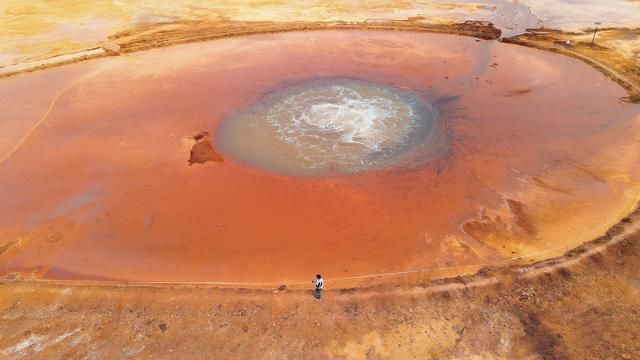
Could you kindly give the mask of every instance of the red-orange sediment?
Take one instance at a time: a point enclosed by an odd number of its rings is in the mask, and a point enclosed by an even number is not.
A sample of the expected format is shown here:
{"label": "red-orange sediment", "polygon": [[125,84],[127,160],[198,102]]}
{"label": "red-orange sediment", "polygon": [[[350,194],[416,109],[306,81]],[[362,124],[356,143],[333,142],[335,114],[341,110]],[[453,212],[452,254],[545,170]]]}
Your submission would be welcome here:
{"label": "red-orange sediment", "polygon": [[[435,275],[469,272],[477,267],[539,252],[551,251],[531,259],[552,256],[601,234],[635,207],[638,196],[638,141],[640,108],[619,101],[625,92],[596,71],[575,60],[520,47],[451,36],[408,33],[326,31],[252,36],[159,49],[23,75],[1,85],[16,95],[15,108],[31,103],[31,113],[14,115],[35,127],[34,131],[18,130],[13,138],[25,138],[0,166],[0,237],[12,245],[3,250],[2,273],[30,273],[45,278],[265,282],[298,281],[320,271],[333,278],[418,269],[452,269]],[[223,154],[225,161],[188,166],[196,132],[208,131],[215,140],[220,123],[270,90],[285,83],[320,77],[351,77],[411,90],[441,107],[441,128],[448,137],[447,154],[418,169],[388,169],[344,177],[300,178],[283,176],[256,169]],[[52,85],[51,94],[30,94],[28,83],[51,82],[60,75],[67,80]]]}

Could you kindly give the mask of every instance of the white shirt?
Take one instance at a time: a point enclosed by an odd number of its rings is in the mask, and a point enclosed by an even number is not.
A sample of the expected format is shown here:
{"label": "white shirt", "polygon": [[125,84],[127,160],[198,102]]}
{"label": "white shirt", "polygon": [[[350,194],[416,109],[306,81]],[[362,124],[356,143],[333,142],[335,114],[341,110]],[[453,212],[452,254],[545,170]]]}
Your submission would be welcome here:
{"label": "white shirt", "polygon": [[323,288],[323,280],[322,278],[315,280],[316,289],[320,289],[321,291]]}

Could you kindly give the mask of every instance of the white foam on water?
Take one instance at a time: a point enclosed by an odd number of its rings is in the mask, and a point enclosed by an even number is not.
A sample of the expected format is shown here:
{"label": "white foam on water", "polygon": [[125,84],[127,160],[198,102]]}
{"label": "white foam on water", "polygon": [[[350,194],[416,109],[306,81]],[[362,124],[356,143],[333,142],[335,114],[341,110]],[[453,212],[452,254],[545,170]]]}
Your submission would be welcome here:
{"label": "white foam on water", "polygon": [[[360,162],[365,161],[365,154],[381,151],[386,147],[397,145],[405,141],[415,119],[411,105],[399,96],[383,88],[374,87],[368,88],[363,85],[334,85],[314,87],[289,96],[278,103],[269,110],[266,117],[267,121],[276,128],[280,139],[301,149],[308,151],[312,149],[320,153],[332,152],[335,159],[345,160],[351,157],[360,157]],[[342,149],[354,145],[361,149]]]}
{"label": "white foam on water", "polygon": [[[429,106],[419,101],[415,95],[395,88],[354,80],[336,79],[332,80],[314,80],[275,91],[269,96],[254,105],[247,111],[236,116],[235,121],[240,128],[247,124],[240,141],[250,141],[251,146],[261,145],[259,153],[250,154],[239,148],[248,159],[265,159],[269,167],[275,167],[286,172],[298,172],[293,168],[313,169],[334,172],[353,173],[388,163],[414,145],[416,135],[429,132],[435,114]],[[272,133],[274,144],[267,140]],[[286,144],[286,150],[281,146],[276,143]]]}
{"label": "white foam on water", "polygon": [[322,102],[301,110],[301,115],[293,117],[292,123],[304,131],[315,131],[314,130],[339,133],[339,142],[359,144],[373,150],[379,150],[379,144],[388,139],[387,122],[392,121],[397,112],[391,100],[383,98],[364,98],[352,90],[336,86],[331,89],[338,94],[335,102]]}

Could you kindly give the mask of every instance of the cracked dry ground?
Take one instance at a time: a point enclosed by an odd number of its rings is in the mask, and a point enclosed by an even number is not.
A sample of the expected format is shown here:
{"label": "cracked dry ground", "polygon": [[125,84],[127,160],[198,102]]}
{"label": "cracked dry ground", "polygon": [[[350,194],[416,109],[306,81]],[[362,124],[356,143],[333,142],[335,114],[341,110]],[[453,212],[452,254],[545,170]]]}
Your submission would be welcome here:
{"label": "cracked dry ground", "polygon": [[7,282],[0,286],[0,350],[5,358],[33,358],[62,359],[85,358],[182,358],[186,356],[202,358],[319,359],[397,359],[404,358],[439,359],[637,359],[640,351],[640,234],[637,232],[567,267],[538,271],[536,276],[526,276],[516,269],[499,270],[436,285],[383,287],[353,290],[328,290],[324,302],[316,304],[310,292],[299,290],[238,290],[195,287],[121,287],[22,282]]}

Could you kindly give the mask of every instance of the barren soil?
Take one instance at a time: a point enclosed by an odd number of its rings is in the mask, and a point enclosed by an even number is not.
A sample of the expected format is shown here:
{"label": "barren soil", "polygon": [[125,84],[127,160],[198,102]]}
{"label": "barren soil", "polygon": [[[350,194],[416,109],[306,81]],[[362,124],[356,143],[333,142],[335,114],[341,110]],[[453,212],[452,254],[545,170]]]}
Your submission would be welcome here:
{"label": "barren soil", "polygon": [[0,285],[0,350],[6,358],[186,358],[342,359],[635,359],[640,353],[640,269],[640,236],[636,214],[611,230],[607,235],[570,253],[562,258],[523,268],[485,270],[474,276],[408,286],[338,290],[327,289],[323,303],[315,302],[309,290],[241,290],[200,287],[143,287],[79,284],[60,282],[5,282]]}

